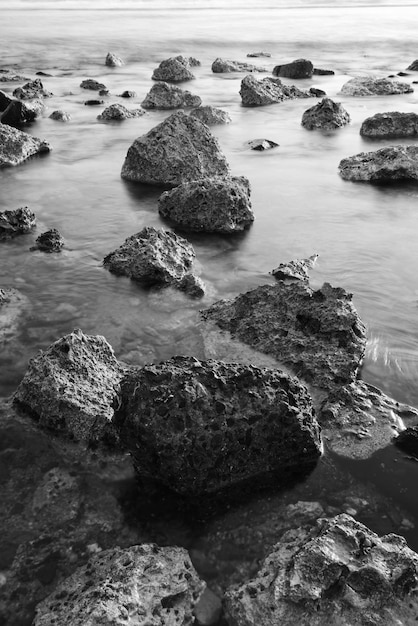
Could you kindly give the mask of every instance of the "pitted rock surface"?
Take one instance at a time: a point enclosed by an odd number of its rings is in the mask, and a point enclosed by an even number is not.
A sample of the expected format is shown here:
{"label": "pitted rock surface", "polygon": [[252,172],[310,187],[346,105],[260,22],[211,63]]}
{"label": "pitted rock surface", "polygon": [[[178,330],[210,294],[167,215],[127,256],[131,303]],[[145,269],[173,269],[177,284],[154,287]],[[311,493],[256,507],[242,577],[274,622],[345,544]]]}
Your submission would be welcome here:
{"label": "pitted rock surface", "polygon": [[366,181],[374,183],[388,183],[396,181],[409,180],[418,180],[418,147],[415,145],[398,145],[396,146],[388,146],[372,152],[364,152],[341,160],[339,166],[340,174],[344,180],[359,181]]}
{"label": "pitted rock surface", "polygon": [[45,97],[51,97],[53,94],[44,88],[42,81],[40,79],[36,79],[27,83],[21,87],[17,87],[13,92],[13,96],[21,100],[26,100],[41,99]]}
{"label": "pitted rock surface", "polygon": [[86,79],[81,82],[80,87],[87,90],[99,91],[102,90],[107,90],[107,88],[105,84],[99,82],[94,79]]}
{"label": "pitted rock surface", "polygon": [[271,274],[278,280],[300,280],[309,282],[309,271],[314,265],[318,257],[318,254],[314,254],[309,257],[310,258],[293,260],[286,263],[282,263],[276,268],[271,271]]}
{"label": "pitted rock surface", "polygon": [[158,480],[174,491],[188,496],[213,492],[272,473],[311,468],[320,455],[320,438],[310,396],[303,384],[280,371],[210,360],[201,362],[192,357],[174,357],[157,365],[148,365],[127,375],[122,382],[119,407],[115,415],[115,424],[121,438],[131,453],[138,474]]}
{"label": "pitted rock surface", "polygon": [[163,82],[159,82],[152,86],[152,87],[140,105],[145,109],[172,109],[186,107],[198,107],[201,105],[202,101],[200,97],[180,88],[180,87]]}
{"label": "pitted rock surface", "polygon": [[350,117],[348,113],[341,104],[335,102],[329,98],[324,98],[321,102],[305,111],[302,117],[302,125],[309,130],[316,129],[316,128],[330,130],[342,127],[350,122]]}
{"label": "pitted rock surface", "polygon": [[243,106],[261,106],[281,102],[288,99],[313,97],[314,94],[309,91],[299,89],[293,85],[292,86],[284,85],[279,78],[273,78],[267,77],[259,81],[254,76],[250,74],[243,79],[241,83],[240,93]]}
{"label": "pitted rock surface", "polygon": [[216,138],[212,135],[208,127],[200,121],[181,112],[173,114],[144,135],[136,139],[129,149],[121,173],[122,177],[127,179],[150,184],[176,186],[184,182],[210,176],[226,176],[230,173],[229,166]]}
{"label": "pitted rock surface", "polygon": [[33,121],[42,114],[45,109],[45,107],[42,101],[38,99],[31,101],[24,101],[17,98],[14,98],[2,91],[0,91],[0,122],[12,126],[20,127],[19,126]]}
{"label": "pitted rock surface", "polygon": [[158,202],[158,209],[161,215],[183,228],[194,231],[215,232],[227,233],[241,231],[250,225],[254,220],[250,199],[250,183],[245,177],[233,177],[231,178],[205,178],[183,184],[161,195]]}
{"label": "pitted rock surface", "polygon": [[356,77],[351,79],[344,84],[341,89],[341,93],[345,95],[361,97],[365,96],[380,95],[394,95],[398,94],[411,93],[414,91],[410,84],[385,78],[377,78],[370,76],[368,77]]}
{"label": "pitted rock surface", "polygon": [[57,253],[61,251],[65,244],[64,240],[58,230],[54,228],[47,231],[38,236],[36,240],[36,245],[30,250],[38,250],[49,253]]}
{"label": "pitted rock surface", "polygon": [[9,167],[19,165],[30,157],[41,153],[48,152],[52,149],[49,143],[26,133],[6,124],[0,123],[0,169],[4,167]]}
{"label": "pitted rock surface", "polygon": [[386,138],[409,137],[415,137],[418,133],[418,114],[414,113],[390,112],[385,113],[378,113],[371,117],[365,119],[362,124],[360,130],[360,135],[368,137]]}
{"label": "pitted rock surface", "polygon": [[278,76],[294,79],[309,78],[313,75],[314,69],[312,62],[308,60],[304,59],[298,59],[294,61],[286,64],[278,65],[273,68],[273,75]]}
{"label": "pitted rock surface", "polygon": [[264,72],[268,71],[266,68],[254,66],[253,64],[242,62],[227,60],[221,58],[217,58],[212,64],[211,68],[214,73],[246,72]]}
{"label": "pitted rock surface", "polygon": [[196,66],[201,64],[195,59],[187,58],[180,55],[175,57],[171,57],[161,62],[158,68],[153,71],[152,80],[175,82],[180,82],[194,79],[195,77],[191,71],[190,66]]}
{"label": "pitted rock surface", "polygon": [[9,239],[21,234],[25,234],[31,231],[36,225],[36,217],[34,212],[27,207],[22,207],[14,210],[7,210],[3,212],[0,212],[0,240]]}
{"label": "pitted rock surface", "polygon": [[120,67],[124,65],[124,63],[122,59],[113,53],[109,52],[108,53],[105,60],[105,65],[109,67]]}
{"label": "pitted rock surface", "polygon": [[190,112],[190,116],[196,117],[203,123],[209,126],[219,124],[226,124],[232,122],[231,117],[228,112],[218,108],[208,105],[206,106],[200,106],[194,109]]}
{"label": "pitted rock surface", "polygon": [[133,118],[140,117],[146,113],[143,109],[138,109],[130,110],[120,104],[116,103],[111,105],[103,110],[103,112],[97,116],[97,119],[102,120],[120,120],[129,119]]}

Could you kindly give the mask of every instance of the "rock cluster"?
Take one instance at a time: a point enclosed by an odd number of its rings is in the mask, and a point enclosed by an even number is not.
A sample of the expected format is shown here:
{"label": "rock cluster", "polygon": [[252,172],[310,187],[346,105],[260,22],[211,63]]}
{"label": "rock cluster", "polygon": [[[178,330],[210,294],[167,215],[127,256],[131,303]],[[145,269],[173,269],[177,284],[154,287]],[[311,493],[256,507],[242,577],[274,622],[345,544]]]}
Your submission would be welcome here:
{"label": "rock cluster", "polygon": [[302,117],[302,125],[309,130],[316,129],[320,129],[331,130],[342,127],[350,122],[350,117],[348,113],[341,104],[335,102],[329,98],[324,98],[321,102],[305,111]]}
{"label": "rock cluster", "polygon": [[314,69],[312,62],[308,60],[304,59],[298,59],[294,61],[286,64],[278,65],[274,67],[272,72],[274,76],[279,76],[294,79],[310,78],[313,75]]}
{"label": "rock cluster", "polygon": [[18,165],[30,157],[42,153],[48,152],[52,149],[49,143],[26,133],[6,124],[0,123],[0,168]]}
{"label": "rock cluster", "polygon": [[294,86],[284,85],[279,78],[273,78],[267,77],[259,81],[252,75],[248,75],[241,82],[240,94],[243,106],[261,106],[279,102],[289,99],[300,98],[307,98],[316,95],[312,90],[301,90]]}
{"label": "rock cluster", "polygon": [[360,135],[367,137],[388,138],[415,137],[418,133],[418,116],[416,113],[388,112],[386,113],[378,113],[364,120],[360,129]]}
{"label": "rock cluster", "polygon": [[226,60],[221,58],[217,58],[212,64],[211,68],[214,73],[246,72],[267,72],[266,68],[258,67],[248,63],[235,61]]}
{"label": "rock cluster", "polygon": [[200,97],[191,93],[187,90],[182,90],[179,86],[171,85],[165,82],[159,82],[152,87],[140,105],[145,109],[171,109],[187,107],[198,107],[201,105],[202,101]]}
{"label": "rock cluster", "polygon": [[374,183],[389,183],[402,180],[418,180],[418,147],[414,145],[400,145],[396,146],[388,146],[372,152],[364,152],[341,160],[339,167],[340,173],[343,179],[354,181],[366,181]]}
{"label": "rock cluster", "polygon": [[190,116],[195,117],[205,124],[209,126],[219,124],[226,124],[232,121],[229,113],[221,109],[209,105],[196,107],[190,112]]}
{"label": "rock cluster", "polygon": [[375,95],[393,95],[413,92],[413,88],[407,83],[392,80],[388,78],[377,78],[369,76],[367,77],[356,77],[351,79],[342,86],[341,93],[345,95],[361,97]]}
{"label": "rock cluster", "polygon": [[29,233],[36,225],[36,217],[34,212],[27,207],[23,207],[13,210],[7,210],[3,212],[0,212],[0,240],[11,238],[21,234]]}
{"label": "rock cluster", "polygon": [[172,82],[180,82],[194,79],[195,78],[189,67],[194,66],[201,64],[196,59],[184,57],[180,55],[162,61],[157,69],[155,69],[152,75],[152,79],[156,80]]}
{"label": "rock cluster", "polygon": [[111,105],[103,110],[102,113],[97,116],[97,119],[104,121],[115,120],[122,120],[134,118],[139,117],[145,114],[144,110],[140,108],[140,109],[129,110],[121,104],[116,103]]}

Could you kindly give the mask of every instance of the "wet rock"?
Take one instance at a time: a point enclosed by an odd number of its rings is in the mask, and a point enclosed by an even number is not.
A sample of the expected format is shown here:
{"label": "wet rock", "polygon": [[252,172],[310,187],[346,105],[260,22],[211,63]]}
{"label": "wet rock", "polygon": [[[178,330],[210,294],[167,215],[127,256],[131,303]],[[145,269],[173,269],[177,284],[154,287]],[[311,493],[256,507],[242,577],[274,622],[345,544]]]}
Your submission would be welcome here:
{"label": "wet rock", "polygon": [[235,61],[227,60],[221,58],[217,58],[212,64],[211,68],[214,73],[246,72],[264,72],[268,71],[266,68],[258,67],[248,63]]}
{"label": "wet rock", "polygon": [[109,67],[119,67],[124,65],[124,64],[123,60],[113,53],[109,52],[108,51],[105,61],[105,65]]}
{"label": "wet rock", "polygon": [[233,177],[231,178],[202,178],[197,181],[187,182],[161,195],[158,202],[158,209],[160,214],[182,228],[195,231],[230,233],[245,230],[254,220],[254,215],[251,208],[249,180],[244,177]]}
{"label": "wet rock", "polygon": [[40,100],[36,100],[27,102],[11,97],[3,91],[0,91],[0,122],[12,126],[19,126],[23,124],[32,122],[44,112],[45,106]]}
{"label": "wet rock", "polygon": [[80,87],[84,89],[89,90],[98,91],[103,89],[107,90],[107,88],[104,84],[97,81],[93,79],[86,79],[81,82]]}
{"label": "wet rock", "polygon": [[170,85],[165,82],[159,82],[152,87],[140,105],[145,109],[171,109],[187,107],[198,107],[201,105],[202,101],[200,97],[178,87],[174,85]]}
{"label": "wet rock", "polygon": [[135,91],[128,90],[124,90],[120,95],[120,97],[125,98],[133,98],[137,95]]}
{"label": "wet rock", "polygon": [[111,105],[105,109],[104,109],[102,113],[97,116],[97,119],[105,121],[112,120],[122,120],[134,118],[139,117],[145,114],[145,111],[142,109],[129,110],[121,104],[116,103]]}
{"label": "wet rock", "polygon": [[150,184],[176,186],[184,182],[210,176],[228,176],[229,168],[225,157],[221,151],[217,140],[206,125],[182,112],[177,112],[170,116],[146,134],[136,139],[129,149],[121,172],[122,178]]}
{"label": "wet rock", "polygon": [[53,75],[49,73],[47,73],[43,71],[37,71],[36,74],[37,75],[45,77],[52,77]]}
{"label": "wet rock", "polygon": [[121,385],[120,407],[115,416],[115,423],[121,438],[133,456],[133,461],[139,475],[151,477],[177,492],[186,495],[210,493],[270,474],[311,467],[320,455],[319,431],[308,391],[299,381],[277,370],[262,369],[238,364],[226,364],[221,361],[199,361],[193,357],[175,357],[158,365],[146,366],[127,375]]}
{"label": "wet rock", "polygon": [[322,101],[305,111],[302,117],[302,125],[309,130],[316,129],[322,129],[331,130],[345,126],[350,122],[350,117],[348,113],[341,104],[335,102],[329,98],[324,98]]}
{"label": "wet rock", "polygon": [[7,210],[3,212],[0,212],[0,241],[2,240],[11,238],[21,234],[25,234],[31,231],[36,225],[36,217],[34,212],[27,207],[24,207],[13,210]]}
{"label": "wet rock", "polygon": [[126,276],[147,286],[159,285],[164,286],[172,285],[177,287],[184,276],[191,273],[195,253],[192,245],[185,239],[169,231],[159,230],[152,227],[146,227],[138,233],[126,239],[124,243],[118,249],[106,256],[103,262],[104,266],[114,274]]}
{"label": "wet rock", "polygon": [[101,441],[113,442],[114,436],[111,422],[113,415],[112,403],[117,393],[122,373],[122,369],[116,358],[112,349],[103,336],[87,336],[79,329],[61,338],[29,361],[28,369],[14,396],[14,403],[25,410],[42,426],[76,440],[94,443]]}
{"label": "wet rock", "polygon": [[222,600],[208,587],[206,587],[197,604],[194,609],[194,613],[196,621],[196,626],[215,626],[218,624],[222,611]]}
{"label": "wet rock", "polygon": [[387,183],[404,180],[418,180],[418,147],[414,145],[399,145],[385,147],[376,151],[369,152],[365,152],[343,159],[339,165],[340,174],[344,180],[359,181],[366,181],[374,183]]}
{"label": "wet rock", "polygon": [[406,69],[412,71],[418,71],[418,60],[416,60],[412,62]]}
{"label": "wet rock", "polygon": [[38,250],[49,253],[57,253],[61,251],[65,244],[64,240],[58,230],[54,228],[47,231],[38,236],[36,240],[36,245],[30,249],[33,250]]}
{"label": "wet rock", "polygon": [[84,105],[89,106],[95,106],[104,104],[104,100],[100,99],[90,99],[86,101],[85,100]]}
{"label": "wet rock", "polygon": [[271,53],[261,51],[259,52],[248,53],[247,56],[248,57],[252,58],[257,57],[266,57],[270,58],[271,57]]}
{"label": "wet rock", "polygon": [[192,274],[186,274],[179,282],[177,285],[180,291],[186,292],[189,296],[196,298],[201,298],[205,293],[205,286],[203,282],[199,277]]}
{"label": "wet rock", "polygon": [[22,75],[15,74],[15,72],[11,70],[5,69],[1,69],[0,72],[0,82],[21,82],[30,81],[30,78],[22,76]]}
{"label": "wet rock", "polygon": [[274,67],[272,72],[274,76],[278,76],[295,79],[309,78],[312,77],[314,70],[313,65],[310,60],[302,59],[298,59],[294,61],[286,64],[278,65]]}
{"label": "wet rock", "polygon": [[49,118],[58,121],[66,122],[71,120],[71,115],[66,112],[62,110],[54,110],[49,116]]}
{"label": "wet rock", "polygon": [[21,87],[16,88],[13,92],[13,96],[21,100],[25,100],[42,99],[45,97],[50,97],[54,94],[45,89],[40,79],[36,79],[27,83]]}
{"label": "wet rock", "polygon": [[107,88],[105,89],[100,89],[98,93],[100,97],[108,96],[110,93],[108,89]]}
{"label": "wet rock", "polygon": [[208,105],[206,106],[200,106],[194,109],[190,113],[190,115],[199,119],[203,123],[209,126],[219,124],[226,124],[232,121],[229,113],[221,109]]}
{"label": "wet rock", "polygon": [[397,73],[397,75],[403,77],[408,76],[410,75],[406,72],[401,71]]}
{"label": "wet rock", "polygon": [[[153,80],[167,81],[170,82],[180,82],[194,79],[195,77],[190,70],[191,63],[190,62],[191,58],[188,59],[180,55],[165,60],[160,63],[159,67],[154,70],[152,77]],[[195,59],[193,59],[193,65],[200,65],[200,63]]]}
{"label": "wet rock", "polygon": [[256,139],[248,142],[248,144],[251,149],[251,150],[262,151],[268,150],[279,146],[280,145],[271,140],[265,139]]}
{"label": "wet rock", "polygon": [[241,82],[240,94],[243,106],[261,106],[279,102],[287,99],[312,97],[311,92],[301,90],[294,86],[288,86],[283,84],[279,78],[273,78],[267,77],[259,81],[252,75],[248,75]]}
{"label": "wet rock", "polygon": [[413,455],[414,457],[418,458],[418,426],[411,426],[400,432],[398,436],[394,440],[394,444],[402,450],[409,454]]}
{"label": "wet rock", "polygon": [[14,166],[18,165],[30,157],[42,153],[49,152],[51,148],[50,144],[6,124],[0,123],[0,168]]}
{"label": "wet rock", "polygon": [[379,113],[364,120],[360,129],[360,135],[368,137],[390,138],[405,137],[415,137],[418,133],[418,115],[414,113],[389,112],[387,113]]}
{"label": "wet rock", "polygon": [[89,562],[58,586],[54,593],[37,606],[33,626],[51,626],[58,623],[74,626],[84,626],[88,623],[123,625],[128,623],[145,624],[152,626],[170,626],[177,623],[186,626],[194,624],[193,609],[205,587],[205,583],[199,578],[192,565],[186,549],[178,547],[160,547],[154,544],[144,544],[124,549],[117,548],[103,551],[91,558]]}
{"label": "wet rock", "polygon": [[318,68],[314,68],[313,71],[313,75],[333,75],[336,73],[332,70]]}
{"label": "wet rock", "polygon": [[342,86],[341,93],[345,95],[361,97],[363,96],[380,95],[393,95],[413,92],[413,88],[407,83],[392,80],[388,78],[376,78],[372,76],[366,77],[356,77],[351,79]]}
{"label": "wet rock", "polygon": [[300,280],[309,282],[309,270],[313,267],[319,255],[315,254],[306,259],[293,260],[287,263],[282,263],[276,268],[271,271],[271,274],[278,280]]}
{"label": "wet rock", "polygon": [[20,318],[23,308],[28,304],[27,298],[17,290],[12,288],[4,289],[0,288],[0,344],[15,337],[17,331],[19,318]]}
{"label": "wet rock", "polygon": [[326,92],[318,88],[312,87],[309,89],[309,93],[311,96],[318,97],[324,97],[326,96]]}
{"label": "wet rock", "polygon": [[394,624],[412,624],[415,620],[418,604],[413,593],[418,580],[418,555],[408,547],[404,538],[393,534],[380,537],[348,515],[342,514],[330,519],[320,519],[314,529],[303,528],[285,533],[272,552],[267,556],[255,578],[238,588],[232,588],[226,593],[225,606],[228,622],[242,626],[271,626],[278,623],[288,626],[312,626],[354,624],[365,626],[373,623],[388,626]]}

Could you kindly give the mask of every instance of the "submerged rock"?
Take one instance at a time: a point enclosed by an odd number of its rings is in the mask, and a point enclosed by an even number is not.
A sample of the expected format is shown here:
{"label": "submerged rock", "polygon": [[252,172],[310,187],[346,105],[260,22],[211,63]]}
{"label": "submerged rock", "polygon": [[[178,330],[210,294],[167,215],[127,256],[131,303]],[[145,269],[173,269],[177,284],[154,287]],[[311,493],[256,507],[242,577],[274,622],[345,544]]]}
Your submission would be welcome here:
{"label": "submerged rock", "polygon": [[161,195],[158,202],[159,213],[164,217],[169,219],[182,228],[195,231],[230,233],[245,230],[254,220],[254,215],[251,209],[249,180],[244,177],[208,178],[187,182]]}
{"label": "submerged rock", "polygon": [[27,207],[23,207],[13,210],[7,210],[3,212],[0,212],[0,240],[8,239],[21,234],[25,234],[31,231],[36,225],[36,217],[34,212]]}
{"label": "submerged rock", "polygon": [[171,109],[187,107],[198,107],[201,105],[202,101],[200,97],[186,90],[182,90],[180,87],[163,82],[159,82],[152,87],[140,105],[145,109]]}
{"label": "submerged rock", "polygon": [[38,236],[36,240],[36,245],[30,249],[33,250],[38,250],[49,253],[57,253],[61,251],[65,244],[64,240],[58,230],[54,228],[47,231]]}
{"label": "submerged rock", "polygon": [[396,146],[388,146],[372,152],[364,152],[341,160],[339,167],[340,173],[343,179],[354,181],[366,181],[374,183],[387,183],[404,180],[418,180],[418,146],[412,145],[408,146],[402,145]]}
{"label": "submerged rock", "polygon": [[0,122],[4,124],[17,127],[23,124],[32,122],[43,113],[45,107],[41,100],[35,100],[27,102],[11,97],[3,91],[0,91]]}
{"label": "submerged rock", "polygon": [[212,64],[212,72],[217,73],[244,72],[264,72],[268,71],[266,68],[258,67],[248,63],[235,61],[226,60],[221,58],[217,58]]}
{"label": "submerged rock", "polygon": [[418,134],[418,114],[414,113],[389,112],[387,113],[378,113],[364,120],[360,129],[360,135],[368,137],[388,138],[413,137]]}
{"label": "submerged rock", "polygon": [[271,149],[279,146],[280,145],[271,140],[265,139],[256,139],[248,142],[248,144],[251,150],[259,151],[263,151]]}
{"label": "submerged rock", "polygon": [[27,83],[21,87],[16,88],[13,92],[13,96],[21,100],[25,100],[42,99],[45,97],[50,97],[54,94],[45,89],[40,79],[36,79]]}
{"label": "submerged rock", "polygon": [[124,378],[121,388],[120,407],[115,416],[115,423],[121,438],[131,452],[135,466],[140,476],[149,476],[177,492],[188,496],[214,492],[248,480],[258,479],[268,474],[310,468],[320,455],[320,437],[310,397],[305,387],[297,380],[277,370],[271,370],[236,364],[226,364],[220,361],[199,361],[193,357],[175,357],[158,365],[150,365],[132,372]]}
{"label": "submerged rock", "polygon": [[102,111],[102,113],[97,116],[97,119],[102,120],[122,120],[134,118],[139,117],[145,114],[145,111],[142,109],[129,110],[121,104],[116,103],[111,105]]}
{"label": "submerged rock", "polygon": [[159,67],[154,70],[152,77],[153,80],[158,80],[172,82],[180,82],[194,79],[195,77],[190,70],[190,65],[200,65],[200,62],[195,59],[184,57],[180,55],[162,61],[159,66]]}
{"label": "submerged rock", "polygon": [[217,140],[206,125],[182,112],[178,112],[173,114],[144,135],[136,139],[129,149],[121,173],[123,178],[149,184],[176,186],[184,182],[210,176],[227,176],[230,170],[225,157],[221,151]]}
{"label": "submerged rock", "polygon": [[113,441],[114,434],[111,422],[113,415],[113,402],[119,389],[119,383],[122,376],[122,369],[115,356],[113,350],[104,337],[86,335],[79,329],[63,337],[31,359],[26,373],[14,395],[13,402],[30,414],[41,426],[63,434],[69,438],[90,443]]}
{"label": "submerged rock", "polygon": [[80,87],[87,90],[99,91],[100,90],[107,90],[107,88],[104,84],[97,81],[93,79],[86,79],[81,82]]}
{"label": "submerged rock", "polygon": [[208,105],[206,106],[200,106],[194,109],[190,112],[190,116],[198,118],[201,122],[209,126],[219,124],[226,124],[232,121],[229,113],[221,109]]}
{"label": "submerged rock", "polygon": [[124,65],[124,64],[123,60],[113,53],[109,52],[108,51],[105,61],[105,65],[109,67],[119,67]]}
{"label": "submerged rock", "polygon": [[302,117],[302,126],[310,130],[319,128],[322,129],[331,130],[342,127],[350,122],[350,117],[348,113],[341,104],[335,102],[329,98],[324,98],[321,102],[305,111]]}
{"label": "submerged rock", "polygon": [[10,126],[6,124],[0,123],[0,168],[18,165],[30,157],[41,153],[48,152],[52,149],[49,143]]}
{"label": "submerged rock", "polygon": [[279,102],[287,99],[312,97],[314,95],[309,91],[303,91],[294,86],[288,86],[283,84],[279,78],[273,78],[267,77],[259,81],[252,75],[248,75],[241,82],[240,94],[243,106],[261,106]]}
{"label": "submerged rock", "polygon": [[409,454],[413,455],[416,458],[418,458],[418,426],[413,426],[407,428],[401,432],[399,434],[394,440],[394,444],[402,450]]}
{"label": "submerged rock", "polygon": [[351,79],[342,86],[341,93],[345,95],[363,97],[361,96],[382,95],[393,95],[413,92],[413,88],[407,83],[392,80],[388,78],[376,78],[372,76],[366,77],[356,77]]}
{"label": "submerged rock", "polygon": [[305,527],[286,532],[265,560],[256,576],[246,584],[227,591],[225,601],[226,616],[229,623],[244,626],[271,626],[278,624],[285,626],[322,626],[375,625],[411,624],[415,622],[418,606],[414,591],[418,581],[418,555],[408,547],[404,538],[394,534],[380,537],[345,513],[330,519],[320,519],[313,529]]}
{"label": "submerged rock", "polygon": [[71,115],[66,112],[62,110],[54,110],[49,116],[49,118],[58,121],[66,122],[71,120]]}
{"label": "submerged rock", "polygon": [[312,62],[308,60],[304,59],[298,59],[294,61],[286,64],[284,64],[275,66],[272,72],[274,76],[279,76],[294,79],[309,78],[313,76],[314,68]]}
{"label": "submerged rock", "polygon": [[149,626],[172,626],[176,624],[190,626],[194,623],[193,610],[206,585],[198,576],[185,549],[180,547],[160,547],[154,544],[143,544],[124,549],[118,548],[105,550],[91,558],[87,564],[75,571],[73,575],[62,582],[52,594],[36,607],[36,615],[32,626],[52,626],[57,623],[75,626],[85,626],[89,624],[111,624],[115,626],[130,624],[143,624]]}

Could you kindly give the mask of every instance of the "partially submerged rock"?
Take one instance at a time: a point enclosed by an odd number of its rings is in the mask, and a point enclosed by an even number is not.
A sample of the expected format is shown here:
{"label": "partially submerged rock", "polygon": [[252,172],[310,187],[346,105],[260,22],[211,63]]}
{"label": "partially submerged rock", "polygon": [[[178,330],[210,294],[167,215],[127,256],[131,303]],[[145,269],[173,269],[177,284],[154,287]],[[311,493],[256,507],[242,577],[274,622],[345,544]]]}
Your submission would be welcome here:
{"label": "partially submerged rock", "polygon": [[104,100],[100,99],[90,99],[86,101],[85,100],[84,105],[89,106],[96,106],[104,104]]}
{"label": "partially submerged rock", "polygon": [[261,106],[279,102],[289,99],[300,98],[305,98],[312,97],[314,94],[306,90],[301,90],[294,86],[284,85],[279,78],[273,78],[267,77],[259,81],[252,75],[248,75],[241,82],[240,94],[243,106]]}
{"label": "partially submerged rock", "polygon": [[48,152],[52,149],[49,143],[19,130],[6,124],[0,123],[0,168],[18,165],[30,157],[41,153]]}
{"label": "partially submerged rock", "polygon": [[159,82],[152,86],[152,87],[140,105],[145,109],[170,109],[192,107],[198,107],[201,105],[202,101],[200,97],[186,90],[182,90],[180,87],[163,82]]}
{"label": "partially submerged rock", "polygon": [[49,118],[58,121],[66,122],[71,120],[71,115],[66,112],[62,110],[54,110],[49,116]]}
{"label": "partially submerged rock", "polygon": [[184,182],[210,176],[227,176],[230,170],[225,157],[221,151],[217,140],[206,125],[182,112],[178,112],[173,114],[144,135],[136,139],[129,149],[121,173],[123,178],[149,184],[176,186]]}
{"label": "partially submerged rock", "polygon": [[418,60],[414,60],[406,69],[412,71],[418,71]]}
{"label": "partially submerged rock", "polygon": [[130,90],[126,90],[122,92],[119,97],[126,98],[133,98],[137,95],[135,91]]}
{"label": "partially submerged rock", "polygon": [[9,239],[21,234],[25,234],[31,231],[36,225],[36,217],[34,212],[27,207],[22,207],[17,209],[0,212],[0,240]]}
{"label": "partially submerged rock", "polygon": [[80,87],[87,90],[99,91],[100,90],[107,90],[107,88],[105,84],[99,82],[94,79],[86,79],[81,82]]}
{"label": "partially submerged rock", "polygon": [[139,109],[129,110],[121,104],[116,103],[111,105],[103,110],[102,113],[97,116],[97,119],[105,121],[114,120],[122,120],[140,117],[145,114],[144,110],[140,108]]}
{"label": "partially submerged rock", "polygon": [[35,246],[30,249],[33,250],[38,250],[49,253],[57,253],[61,251],[65,244],[64,240],[61,235],[57,229],[53,228],[43,233],[37,237]]}
{"label": "partially submerged rock", "polygon": [[317,68],[314,68],[313,71],[313,75],[334,75],[335,73],[333,70]]}
{"label": "partially submerged rock", "polygon": [[262,67],[258,67],[248,63],[235,61],[227,60],[221,58],[217,58],[212,64],[211,68],[214,73],[246,72],[264,72],[268,71],[267,69]]}
{"label": "partially submerged rock", "polygon": [[120,406],[115,417],[115,423],[121,438],[131,452],[138,474],[157,480],[176,492],[187,495],[195,495],[214,492],[246,481],[259,479],[271,473],[282,473],[291,470],[311,468],[321,453],[319,433],[310,397],[305,387],[298,380],[278,371],[216,361],[199,361],[193,357],[175,357],[158,365],[148,365],[125,376],[121,387]]}
{"label": "partially submerged rock", "polygon": [[412,455],[413,457],[418,458],[418,426],[411,426],[400,432],[398,436],[394,440],[394,444],[402,450],[407,453]]}
{"label": "partially submerged rock", "polygon": [[45,97],[51,97],[53,94],[44,88],[42,81],[39,79],[35,79],[34,81],[30,81],[21,87],[16,88],[13,92],[13,96],[21,100],[25,100],[42,99]]}
{"label": "partially submerged rock", "polygon": [[309,130],[316,129],[322,129],[331,130],[345,126],[350,122],[350,116],[341,104],[335,102],[329,98],[325,98],[320,102],[303,113],[301,125]]}
{"label": "partially submerged rock", "polygon": [[220,178],[209,177],[185,183],[161,195],[158,202],[158,210],[162,216],[172,221],[180,227],[189,230],[197,231],[230,233],[245,230],[254,220],[254,215],[251,208],[249,180],[244,177]]}
{"label": "partially submerged rock", "polygon": [[289,262],[281,264],[270,272],[277,280],[300,280],[309,282],[309,271],[314,265],[319,255],[315,254],[308,258],[293,260]]}
{"label": "partially submerged rock", "polygon": [[248,53],[247,56],[248,57],[252,58],[257,57],[265,57],[270,58],[272,53],[261,51],[259,52]]}
{"label": "partially submerged rock", "polygon": [[404,538],[394,534],[380,537],[345,513],[330,519],[320,519],[314,528],[305,527],[285,533],[265,560],[254,578],[240,587],[227,590],[225,601],[226,616],[229,623],[245,626],[271,626],[278,624],[285,626],[324,626],[375,625],[411,624],[415,623],[418,605],[414,591],[418,581],[418,555],[408,547]]}
{"label": "partially submerged rock", "polygon": [[120,67],[124,65],[124,63],[122,59],[113,53],[109,52],[108,51],[105,61],[105,65],[109,67]]}
{"label": "partially submerged rock", "polygon": [[41,100],[25,101],[14,98],[2,91],[0,91],[0,122],[6,124],[17,127],[23,124],[32,122],[43,113],[45,107]]}
{"label": "partially submerged rock", "polygon": [[0,288],[0,345],[9,339],[13,339],[17,331],[18,321],[21,315],[23,307],[28,304],[27,298],[17,290],[12,288],[4,289]]}
{"label": "partially submerged rock", "polygon": [[373,138],[390,138],[415,137],[418,133],[418,114],[414,113],[388,112],[386,113],[378,113],[364,120],[360,129],[360,135]]}
{"label": "partially submerged rock", "polygon": [[143,624],[149,626],[172,626],[176,624],[190,626],[194,623],[193,610],[206,585],[198,576],[185,549],[180,547],[160,547],[154,544],[143,544],[124,549],[116,548],[103,551],[91,558],[89,562],[60,584],[53,593],[36,607],[34,626],[52,626],[57,623],[75,626],[85,626],[89,624],[111,624],[115,626],[130,624]]}
{"label": "partially submerged rock", "polygon": [[0,72],[0,82],[21,82],[30,81],[30,78],[17,74],[12,70],[6,69],[1,69]]}
{"label": "partially submerged rock", "polygon": [[118,392],[122,369],[115,356],[113,350],[104,337],[86,335],[79,329],[63,337],[31,359],[26,373],[14,395],[14,403],[30,414],[42,426],[73,439],[90,443],[95,443],[115,439],[111,422],[113,415],[113,402]]}
{"label": "partially submerged rock", "polygon": [[159,66],[153,72],[152,79],[171,82],[180,82],[194,79],[195,77],[190,69],[190,65],[201,65],[196,59],[188,58],[179,55],[162,61]]}
{"label": "partially submerged rock", "polygon": [[232,122],[231,117],[229,113],[219,108],[214,107],[209,105],[196,107],[190,112],[190,116],[196,117],[203,123],[209,126],[219,124],[226,124]]}
{"label": "partially submerged rock", "polygon": [[374,183],[388,183],[405,180],[418,180],[418,146],[412,145],[399,145],[395,146],[388,146],[372,152],[364,152],[341,160],[339,167],[340,173],[343,179],[354,181],[366,181]]}
{"label": "partially submerged rock", "polygon": [[279,76],[294,79],[309,78],[313,75],[314,69],[312,62],[308,60],[304,59],[298,59],[294,61],[286,64],[284,64],[275,66],[272,72],[274,76]]}
{"label": "partially submerged rock", "polygon": [[363,96],[382,95],[393,95],[413,92],[413,88],[407,83],[392,80],[388,78],[376,78],[372,76],[367,76],[365,77],[356,77],[351,79],[342,86],[341,93],[345,95],[363,97]]}
{"label": "partially submerged rock", "polygon": [[251,150],[260,151],[270,150],[271,149],[279,146],[280,145],[271,140],[265,139],[256,139],[248,142],[248,144]]}

